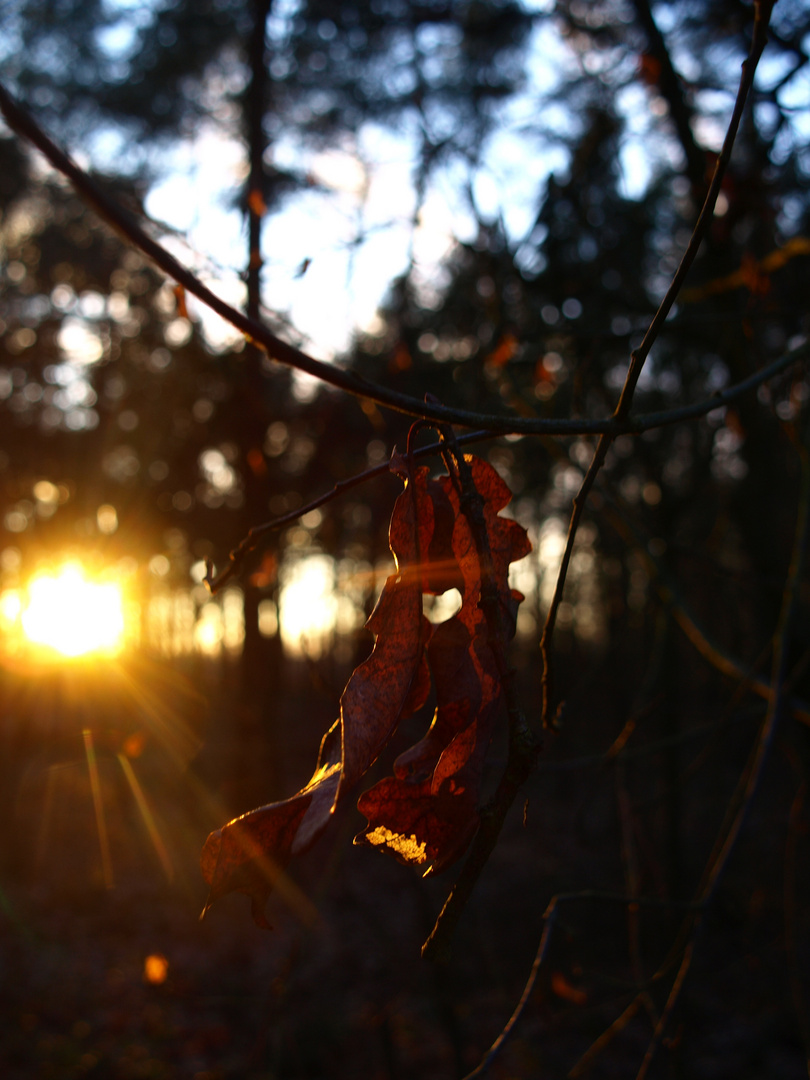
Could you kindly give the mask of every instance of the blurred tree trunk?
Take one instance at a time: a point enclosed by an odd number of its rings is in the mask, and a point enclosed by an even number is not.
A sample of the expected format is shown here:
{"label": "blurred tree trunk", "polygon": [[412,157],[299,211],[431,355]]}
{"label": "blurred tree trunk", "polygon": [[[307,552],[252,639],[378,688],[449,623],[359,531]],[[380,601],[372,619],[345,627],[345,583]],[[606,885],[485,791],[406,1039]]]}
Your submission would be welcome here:
{"label": "blurred tree trunk", "polygon": [[[269,82],[265,57],[267,23],[273,0],[256,0],[251,34],[246,47],[250,76],[243,101],[243,114],[249,163],[245,195],[245,212],[247,217],[248,255],[246,272],[247,294],[246,312],[252,319],[259,320],[261,312],[261,233],[265,207],[263,158],[267,145],[263,124]],[[255,574],[256,560],[243,580],[244,608],[244,640],[241,666],[242,714],[247,754],[262,746],[262,765],[278,761],[276,712],[275,705],[283,670],[280,633],[265,639],[259,631],[259,609],[263,587]],[[268,516],[269,478],[266,459],[262,450],[265,432],[271,419],[266,405],[268,375],[262,370],[263,352],[248,343],[242,363],[243,394],[241,401],[245,426],[246,466],[243,473],[245,494],[243,534]],[[274,789],[282,778],[271,774],[270,783]]]}

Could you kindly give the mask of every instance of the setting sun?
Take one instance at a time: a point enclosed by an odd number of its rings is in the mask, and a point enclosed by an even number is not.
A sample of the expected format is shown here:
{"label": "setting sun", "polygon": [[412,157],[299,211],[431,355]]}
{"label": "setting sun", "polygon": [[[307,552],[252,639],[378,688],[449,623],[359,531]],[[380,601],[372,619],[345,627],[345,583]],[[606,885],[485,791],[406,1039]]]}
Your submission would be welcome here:
{"label": "setting sun", "polygon": [[79,565],[71,564],[60,570],[56,575],[44,574],[34,579],[28,587],[28,602],[21,614],[22,628],[29,642],[52,649],[67,658],[76,658],[99,652],[117,652],[121,646],[125,629],[122,596],[119,586],[111,583],[100,583],[88,581]]}

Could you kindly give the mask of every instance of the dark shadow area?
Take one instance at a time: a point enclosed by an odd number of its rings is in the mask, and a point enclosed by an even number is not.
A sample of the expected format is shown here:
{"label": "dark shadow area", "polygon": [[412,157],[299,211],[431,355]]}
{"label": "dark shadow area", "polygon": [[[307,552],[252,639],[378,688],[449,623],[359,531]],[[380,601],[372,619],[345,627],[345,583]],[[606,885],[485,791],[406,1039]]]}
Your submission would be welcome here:
{"label": "dark shadow area", "polygon": [[[678,687],[677,733],[660,701],[652,700],[618,753],[608,754],[624,726],[617,690],[627,675],[613,662],[574,652],[562,659],[573,686],[566,723],[513,812],[461,922],[447,968],[421,961],[418,955],[455,872],[427,880],[368,849],[350,846],[365,821],[349,804],[314,849],[290,866],[291,877],[318,914],[317,926],[305,926],[306,909],[272,896],[268,910],[272,932],[254,927],[246,897],[227,896],[200,922],[205,890],[196,860],[208,830],[270,794],[262,742],[241,743],[229,706],[228,672],[132,663],[124,679],[106,679],[91,700],[68,700],[65,686],[4,677],[4,839],[2,881],[2,1072],[8,1078],[149,1077],[409,1078],[458,1076],[473,1067],[503,1026],[522,991],[550,899],[559,892],[636,893],[661,900],[660,906],[632,908],[596,894],[563,905],[540,978],[520,1026],[491,1074],[496,1077],[564,1076],[645,986],[645,1001],[594,1059],[590,1076],[625,1077],[636,1071],[674,973],[665,961],[685,911],[676,905],[694,891],[764,712],[756,703],[729,704],[726,686],[695,666]],[[807,751],[807,728],[796,725],[785,737],[698,941],[697,959],[652,1076],[714,1077],[804,1076],[804,1055],[790,986],[802,991],[810,958],[807,910],[797,899],[807,887],[806,808],[797,798],[794,756]],[[292,667],[293,689],[280,701],[282,758],[271,766],[282,796],[304,784],[335,703],[312,689],[312,670]],[[91,723],[112,887],[107,888],[83,730]],[[379,778],[428,721],[422,715],[407,722],[368,777]],[[520,682],[527,697],[538,692],[534,655],[522,654]],[[649,651],[642,635],[625,637],[625,667]],[[146,674],[150,698],[164,679],[157,706],[145,711],[137,687]],[[577,688],[576,672],[586,659],[597,673]],[[686,641],[674,640],[673,664],[688,658]],[[504,747],[493,746],[492,777],[500,767]]]}

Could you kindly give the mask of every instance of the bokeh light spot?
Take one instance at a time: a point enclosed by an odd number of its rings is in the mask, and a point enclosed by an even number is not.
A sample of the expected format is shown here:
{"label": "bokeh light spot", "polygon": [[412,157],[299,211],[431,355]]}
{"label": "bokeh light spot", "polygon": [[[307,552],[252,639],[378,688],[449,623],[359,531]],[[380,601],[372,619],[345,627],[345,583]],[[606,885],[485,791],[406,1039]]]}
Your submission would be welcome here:
{"label": "bokeh light spot", "polygon": [[169,963],[165,956],[161,954],[150,954],[145,959],[143,977],[145,982],[154,985],[162,985],[166,980],[168,975]]}

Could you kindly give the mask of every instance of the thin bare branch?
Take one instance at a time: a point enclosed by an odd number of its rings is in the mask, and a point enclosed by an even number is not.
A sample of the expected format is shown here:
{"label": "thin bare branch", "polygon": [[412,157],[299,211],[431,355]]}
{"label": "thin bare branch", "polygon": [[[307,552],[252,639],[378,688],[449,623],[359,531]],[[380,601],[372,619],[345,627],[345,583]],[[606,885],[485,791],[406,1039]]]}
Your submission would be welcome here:
{"label": "thin bare branch", "polygon": [[637,994],[623,1011],[602,1033],[591,1045],[568,1073],[568,1080],[578,1080],[578,1078],[587,1074],[596,1058],[607,1048],[616,1036],[620,1034],[636,1016],[643,1002],[646,991],[642,991]]}
{"label": "thin bare branch", "polygon": [[551,651],[551,645],[576,537],[588,497],[604,461],[613,439],[608,436],[602,436],[582,484],[573,502],[573,508],[564,550],[555,585],[555,589],[544,626],[539,647],[543,663],[542,686],[543,699],[542,710],[542,723],[544,728],[552,728],[557,726],[556,717],[552,717],[553,701],[553,675]]}
{"label": "thin bare branch", "polygon": [[[767,41],[767,30],[772,3],[763,1],[756,5],[756,16],[749,56],[744,63],[736,100],[724,141],[702,209],[675,275],[639,347],[632,352],[627,374],[613,418],[615,422],[622,422],[629,414],[637,384],[647,358],[675,301],[707,231],[735,140],[739,125],[758,62]],[[592,459],[579,491],[574,499],[566,543],[552,599],[542,633],[540,647],[543,664],[543,707],[542,718],[544,727],[553,727],[553,678],[551,645],[573,549],[588,497],[615,435],[608,432],[601,435]]]}
{"label": "thin bare branch", "polygon": [[725,407],[744,395],[756,389],[793,365],[810,358],[810,341],[805,340],[784,355],[740,382],[714,395],[709,399],[669,410],[665,410],[654,413],[642,414],[634,418],[628,418],[628,434],[640,434],[653,429],[682,423],[686,421],[700,418],[717,409]]}
{"label": "thin bare branch", "polygon": [[758,63],[767,42],[768,26],[774,0],[761,0],[755,4],[756,15],[749,54],[743,64],[740,83],[730,121],[723,144],[702,209],[678,268],[641,344],[631,355],[631,363],[616,412],[617,419],[628,413],[639,377],[651,349],[658,337],[680,291],[709,227],[725,173],[729,162],[739,126]]}
{"label": "thin bare branch", "polygon": [[[317,509],[355,487],[382,475],[390,475],[389,461],[387,461],[337,483],[328,491],[293,511],[251,528],[246,536],[228,555],[228,562],[219,573],[215,573],[213,565],[209,559],[205,582],[212,593],[216,593],[239,572],[247,554],[257,549],[268,535],[295,522],[311,511]],[[412,450],[412,458],[419,458],[441,453],[445,444],[439,441]],[[457,444],[464,445],[495,437],[492,432],[478,431],[455,437]]]}
{"label": "thin bare branch", "polygon": [[[810,359],[810,342],[804,342],[748,378],[705,401],[667,411],[642,415],[628,421],[627,434],[638,434],[650,429],[696,419],[729,404],[737,398],[763,384],[795,364]],[[387,461],[337,483],[333,488],[294,511],[252,527],[244,538],[228,555],[228,562],[219,573],[215,573],[210,563],[205,581],[213,593],[237,575],[247,554],[257,549],[268,535],[298,520],[307,513],[324,505],[347,491],[389,471]],[[498,437],[500,433],[490,430],[482,430],[456,435],[459,446]],[[416,458],[441,453],[443,443],[435,442],[414,451]]]}
{"label": "thin bare branch", "polygon": [[[295,510],[253,527],[244,538],[228,555],[228,562],[219,573],[214,573],[213,565],[209,564],[206,583],[214,594],[238,573],[247,554],[257,549],[268,535],[298,520],[307,513],[322,506],[351,489],[389,471],[387,462],[373,467],[335,484],[333,488]],[[659,427],[697,418],[730,403],[738,397],[766,382],[794,364],[810,358],[810,342],[804,342],[752,376],[705,401],[673,410],[639,416],[632,421],[632,434]],[[457,442],[462,445],[497,437],[499,433],[488,430],[457,435]],[[436,442],[414,451],[416,457],[428,456],[442,452],[442,442]]]}

